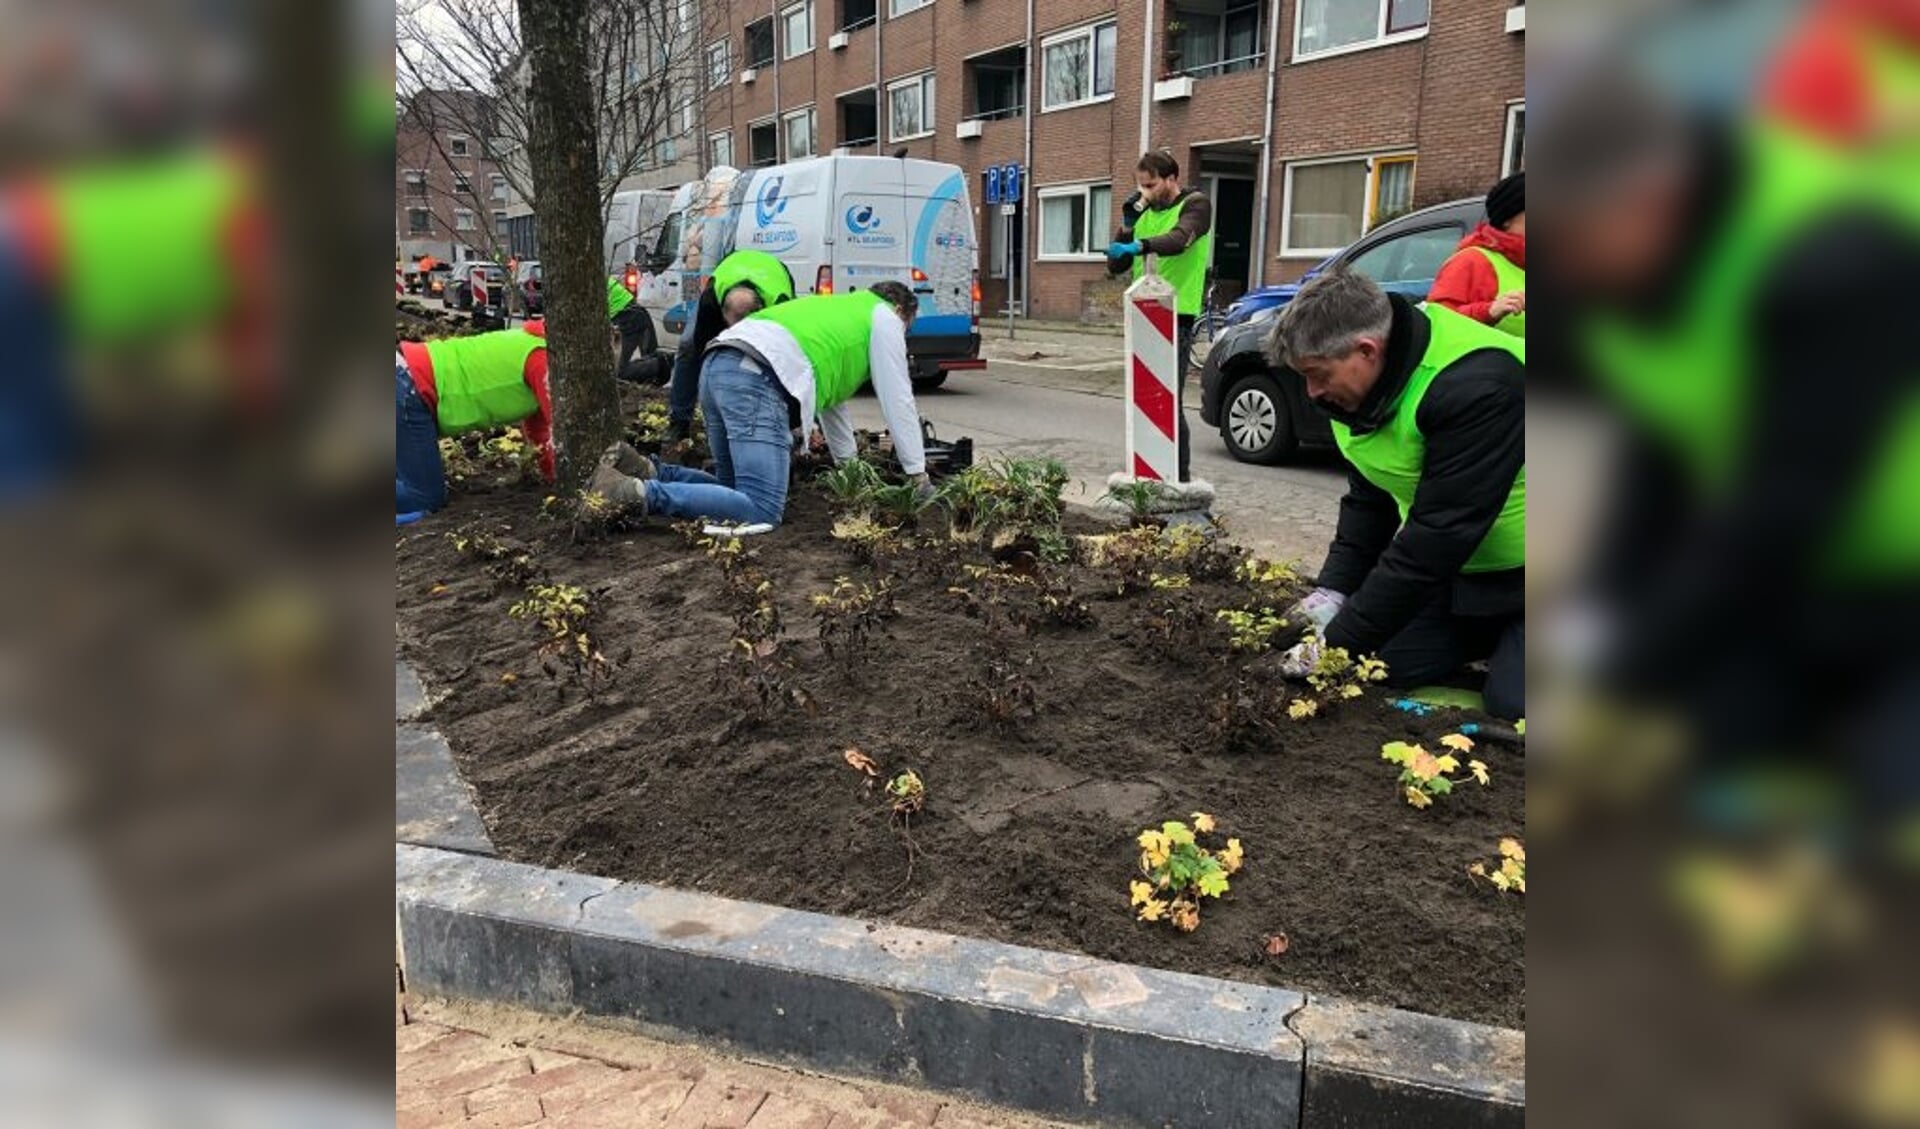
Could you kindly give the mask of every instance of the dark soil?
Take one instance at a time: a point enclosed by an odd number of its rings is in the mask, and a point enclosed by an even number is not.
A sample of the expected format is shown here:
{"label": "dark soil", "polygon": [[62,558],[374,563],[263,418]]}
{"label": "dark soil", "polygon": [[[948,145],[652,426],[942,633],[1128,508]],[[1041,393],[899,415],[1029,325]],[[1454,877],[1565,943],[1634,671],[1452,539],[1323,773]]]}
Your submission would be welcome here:
{"label": "dark soil", "polygon": [[[1404,804],[1379,746],[1397,738],[1432,743],[1464,718],[1399,713],[1378,690],[1305,722],[1287,722],[1261,749],[1230,748],[1209,729],[1209,717],[1244,667],[1271,676],[1228,650],[1223,630],[1209,626],[1203,652],[1181,662],[1141,647],[1140,611],[1164,592],[1115,597],[1113,572],[1079,565],[1059,568],[1096,619],[1091,627],[1040,626],[1010,653],[1032,656],[1038,715],[995,727],[965,683],[981,676],[986,629],[947,591],[984,552],[945,544],[912,552],[898,567],[898,615],[853,670],[823,656],[808,600],[842,576],[871,583],[876,575],[827,534],[832,519],[817,489],[800,485],[782,531],[746,542],[776,588],[793,675],[814,705],[753,720],[757,699],[717,675],[733,634],[718,567],[677,532],[656,526],[577,545],[564,525],[538,517],[540,492],[527,487],[458,494],[446,511],[399,533],[397,601],[402,651],[447,698],[435,707],[500,852],[510,859],[1207,975],[1337,994],[1442,1015],[1511,1026],[1524,1025],[1524,901],[1473,881],[1466,868],[1524,830],[1524,768],[1519,752],[1482,743],[1492,787],[1465,785],[1423,812]],[[1127,901],[1142,828],[1206,810],[1245,845],[1246,865],[1191,935],[1134,920]],[[593,695],[563,665],[539,656],[540,628],[506,614],[521,592],[451,546],[447,532],[484,528],[528,549],[551,579],[587,588],[596,607],[588,629],[615,671]],[[910,766],[926,781],[927,805],[903,835],[843,752],[864,749],[887,774]],[[1195,583],[1192,593],[1209,609],[1246,604],[1248,588],[1224,580]],[[1283,956],[1264,955],[1265,939],[1282,932],[1291,942]]]}

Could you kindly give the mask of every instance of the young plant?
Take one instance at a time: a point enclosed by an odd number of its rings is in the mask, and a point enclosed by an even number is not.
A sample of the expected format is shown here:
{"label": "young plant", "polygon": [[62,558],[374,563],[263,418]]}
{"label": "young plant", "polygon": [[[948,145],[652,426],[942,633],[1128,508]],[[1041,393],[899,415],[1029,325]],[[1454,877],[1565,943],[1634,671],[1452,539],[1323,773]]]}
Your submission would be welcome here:
{"label": "young plant", "polygon": [[1275,562],[1257,558],[1250,558],[1241,562],[1235,574],[1236,579],[1256,588],[1277,587],[1290,587],[1298,582],[1298,575],[1292,564],[1285,562]]}
{"label": "young plant", "polygon": [[1058,528],[1064,513],[1064,493],[1071,476],[1064,464],[1052,458],[1034,459],[1015,458],[1000,461],[991,466],[990,473],[997,479],[996,490],[999,500],[996,510],[998,518],[1008,524],[1030,532],[1042,528]]}
{"label": "young plant", "polygon": [[1183,574],[1162,575],[1155,573],[1150,581],[1154,596],[1133,617],[1134,632],[1129,637],[1132,642],[1160,660],[1178,664],[1188,664],[1210,652],[1209,627],[1211,620],[1191,590],[1191,580]]}
{"label": "young plant", "polygon": [[843,513],[856,513],[869,510],[873,492],[886,485],[875,467],[861,458],[850,459],[819,475],[817,479],[825,490],[834,509]]}
{"label": "young plant", "polygon": [[509,607],[510,618],[535,620],[547,631],[548,637],[538,650],[549,676],[558,676],[553,663],[558,661],[591,698],[611,682],[615,670],[584,626],[593,612],[588,594],[578,586],[563,584],[529,586],[526,590],[526,598]]}
{"label": "young plant", "polygon": [[1244,560],[1244,551],[1235,547],[1216,531],[1192,524],[1181,524],[1161,533],[1164,560],[1192,578],[1204,580],[1223,580],[1233,576]]}
{"label": "young plant", "polygon": [[[1421,810],[1432,805],[1434,797],[1449,795],[1457,785],[1474,779],[1483,787],[1491,783],[1487,765],[1478,760],[1469,761],[1466,775],[1455,777],[1448,775],[1460,768],[1458,759],[1450,752],[1435,756],[1419,746],[1400,742],[1391,742],[1382,747],[1382,759],[1402,766],[1398,781],[1407,804]],[[1473,746],[1472,740],[1458,733],[1442,737],[1440,742],[1445,748],[1467,753]]]}
{"label": "young plant", "polygon": [[904,818],[920,812],[924,807],[926,799],[926,788],[920,776],[910,768],[900,772],[888,780],[885,790],[891,802],[891,810],[896,817]]}
{"label": "young plant", "polygon": [[1494,869],[1490,870],[1485,862],[1476,861],[1467,868],[1472,877],[1485,879],[1502,892],[1526,893],[1526,857],[1523,844],[1515,838],[1504,838],[1498,844],[1499,860]]}
{"label": "young plant", "polygon": [[1150,922],[1165,920],[1182,932],[1193,932],[1200,924],[1200,903],[1203,898],[1218,898],[1229,891],[1229,879],[1245,862],[1240,839],[1228,838],[1223,846],[1211,849],[1200,844],[1196,835],[1216,833],[1214,817],[1195,811],[1191,828],[1185,821],[1167,821],[1157,830],[1148,828],[1136,839],[1141,849],[1139,867],[1146,879],[1130,882],[1131,903],[1139,920]]}
{"label": "young plant", "polygon": [[1235,651],[1251,654],[1262,654],[1271,648],[1274,635],[1289,626],[1288,622],[1269,606],[1256,609],[1222,609],[1216,613],[1216,619],[1225,624],[1230,632],[1230,644]]}
{"label": "young plant", "polygon": [[868,493],[868,503],[877,521],[884,526],[895,529],[906,529],[916,525],[919,515],[933,504],[933,498],[922,494],[912,482],[895,485],[880,485]]}
{"label": "young plant", "polygon": [[849,674],[865,661],[871,635],[887,621],[897,616],[892,585],[884,580],[877,585],[855,584],[847,577],[836,578],[831,593],[813,595],[811,599],[821,645],[829,660],[838,659]]}
{"label": "young plant", "polygon": [[978,541],[994,523],[1000,501],[996,481],[985,467],[973,466],[946,480],[937,491],[936,502],[949,514],[950,538],[960,541]]}
{"label": "young plant", "polygon": [[1127,510],[1131,528],[1158,527],[1163,523],[1156,512],[1164,490],[1160,484],[1150,480],[1136,479],[1121,485],[1110,486],[1103,498]]}

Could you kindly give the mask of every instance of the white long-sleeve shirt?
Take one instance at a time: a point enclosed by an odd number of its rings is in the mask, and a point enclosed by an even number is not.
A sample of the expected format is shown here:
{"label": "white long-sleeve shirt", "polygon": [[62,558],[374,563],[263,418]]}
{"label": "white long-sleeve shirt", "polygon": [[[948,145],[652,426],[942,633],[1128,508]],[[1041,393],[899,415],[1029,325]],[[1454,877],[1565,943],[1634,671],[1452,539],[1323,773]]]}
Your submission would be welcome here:
{"label": "white long-sleeve shirt", "polygon": [[[845,402],[818,414],[815,372],[790,330],[770,320],[746,318],[721,333],[714,341],[716,346],[733,339],[751,347],[773,366],[777,379],[800,406],[803,429],[809,433],[817,421],[837,462],[856,457],[857,447],[850,410]],[[913,395],[904,324],[890,305],[882,303],[874,308],[869,353],[870,378],[902,469],[909,476],[925,472],[924,446],[917,407]]]}

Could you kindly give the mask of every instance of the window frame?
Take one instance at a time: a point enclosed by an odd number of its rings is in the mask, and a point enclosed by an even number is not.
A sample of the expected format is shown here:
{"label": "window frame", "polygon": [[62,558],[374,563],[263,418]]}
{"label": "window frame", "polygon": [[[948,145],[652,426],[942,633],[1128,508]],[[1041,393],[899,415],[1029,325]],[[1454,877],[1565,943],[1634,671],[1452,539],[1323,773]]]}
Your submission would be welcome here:
{"label": "window frame", "polygon": [[[780,54],[780,30],[776,17],[772,14],[749,22],[741,29],[743,40],[742,70],[752,69],[756,71],[776,64]],[[751,52],[752,29],[764,20],[768,24],[769,55],[763,60],[758,60],[752,57]]]}
{"label": "window frame", "polygon": [[905,17],[933,5],[934,0],[903,0],[911,6],[902,8],[902,0],[887,0],[888,19],[896,19]]}
{"label": "window frame", "polygon": [[471,157],[471,136],[463,134],[448,134],[448,154],[452,157]]}
{"label": "window frame", "polygon": [[[420,198],[424,199],[430,197],[430,187],[428,170],[422,169],[402,169],[403,197],[404,199]],[[419,191],[415,192],[411,190],[417,182]]]}
{"label": "window frame", "polygon": [[493,230],[498,230],[506,224],[510,218],[505,210],[495,209],[492,212],[492,221],[495,226]]}
{"label": "window frame", "polygon": [[748,134],[748,168],[767,167],[755,160],[753,149],[753,134],[756,129],[769,126],[773,131],[774,140],[772,158],[766,165],[778,165],[781,161],[781,148],[783,140],[783,124],[778,116],[770,116],[751,121],[747,124]]}
{"label": "window frame", "polygon": [[510,187],[507,177],[498,173],[492,173],[490,177],[490,199],[504,201],[510,199]]}
{"label": "window frame", "polygon": [[[706,135],[706,153],[709,168],[725,166],[734,168],[733,131],[730,129]],[[715,143],[724,141],[727,151],[726,160],[722,161],[717,158],[715,151]]]}
{"label": "window frame", "polygon": [[459,232],[471,232],[478,231],[478,216],[470,209],[456,209],[454,213],[454,231]]}
{"label": "window frame", "polygon": [[1383,166],[1404,164],[1409,166],[1410,172],[1408,183],[1408,211],[1401,214],[1410,214],[1414,209],[1415,189],[1418,174],[1417,155],[1411,152],[1386,155],[1378,155],[1368,158],[1368,201],[1362,235],[1368,234],[1380,225],[1380,192],[1384,179],[1381,174]]}
{"label": "window frame", "polygon": [[[1332,248],[1307,248],[1294,246],[1291,241],[1291,216],[1294,199],[1295,169],[1338,164],[1365,163],[1366,177],[1362,203],[1361,229],[1354,241],[1366,236],[1377,226],[1373,221],[1378,198],[1380,165],[1409,161],[1414,164],[1414,177],[1418,176],[1418,153],[1410,149],[1396,149],[1377,152],[1328,156],[1285,161],[1283,172],[1283,197],[1280,221],[1280,247],[1277,257],[1284,259],[1312,258],[1323,259],[1345,250],[1352,242]],[[1409,200],[1416,198],[1410,186]]]}
{"label": "window frame", "polygon": [[[816,47],[815,0],[800,0],[780,9],[778,31],[781,41],[779,45],[779,57],[782,62],[809,55]],[[791,36],[791,19],[797,13],[804,13],[807,31],[806,46],[798,51],[792,49]]]}
{"label": "window frame", "polygon": [[[810,159],[819,155],[819,139],[817,125],[817,104],[810,103],[798,109],[782,112],[778,119],[779,123],[778,141],[784,152],[781,159],[787,161]],[[804,117],[808,123],[809,151],[803,155],[795,155],[792,150],[790,128],[793,122]]]}
{"label": "window frame", "polygon": [[[707,70],[707,89],[711,91],[723,89],[732,84],[733,72],[729,38],[714,43],[709,43],[706,50]],[[717,71],[715,56],[716,51],[720,52]]]}
{"label": "window frame", "polygon": [[[930,70],[891,81],[886,85],[887,117],[887,139],[889,143],[916,140],[934,135],[938,129],[936,120],[937,102],[936,71]],[[893,103],[894,92],[917,84],[920,89],[921,131],[910,134],[894,134]]]}
{"label": "window frame", "polygon": [[1393,0],[1375,0],[1379,8],[1375,36],[1358,42],[1311,52],[1302,52],[1301,41],[1304,28],[1303,9],[1308,0],[1294,0],[1293,38],[1290,63],[1299,63],[1323,59],[1415,41],[1426,37],[1430,31],[1432,15],[1430,2],[1427,22],[1415,28],[1397,32],[1388,32],[1387,28]]}
{"label": "window frame", "polygon": [[471,174],[457,170],[452,170],[452,178],[453,186],[452,190],[455,194],[474,195]]}
{"label": "window frame", "polygon": [[[432,207],[418,207],[408,206],[407,211],[407,231],[410,236],[419,235],[429,235],[433,232],[434,216]],[[424,224],[416,226],[413,221],[416,215],[425,217]]]}
{"label": "window frame", "polygon": [[[1041,96],[1040,114],[1069,110],[1111,101],[1115,98],[1118,85],[1118,48],[1117,19],[1103,18],[1098,20],[1042,37],[1037,47],[1039,68],[1039,92]],[[1088,96],[1078,100],[1048,105],[1047,58],[1049,50],[1076,38],[1085,38],[1088,49],[1087,87]],[[1114,89],[1102,94],[1096,92],[1098,64],[1098,31],[1110,27],[1114,29],[1115,43],[1115,66]]]}
{"label": "window frame", "polygon": [[[1505,178],[1525,169],[1525,124],[1526,100],[1520,99],[1507,103],[1503,134],[1501,178]],[[1515,142],[1517,138],[1520,144],[1517,163],[1515,159]]]}
{"label": "window frame", "polygon": [[[1105,262],[1105,224],[1096,225],[1095,212],[1091,205],[1091,193],[1103,189],[1108,195],[1107,215],[1102,219],[1111,219],[1114,187],[1110,182],[1097,180],[1068,183],[1059,183],[1033,188],[1033,212],[1036,218],[1032,248],[1037,262]],[[1046,202],[1051,199],[1070,199],[1076,196],[1083,198],[1083,235],[1088,249],[1083,252],[1054,253],[1046,251]]]}

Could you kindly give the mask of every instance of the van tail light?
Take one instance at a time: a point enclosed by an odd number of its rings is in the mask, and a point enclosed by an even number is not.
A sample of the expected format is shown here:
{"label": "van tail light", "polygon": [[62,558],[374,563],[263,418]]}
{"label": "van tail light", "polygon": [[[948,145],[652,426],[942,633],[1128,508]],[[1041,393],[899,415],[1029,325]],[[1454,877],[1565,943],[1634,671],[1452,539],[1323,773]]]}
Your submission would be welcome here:
{"label": "van tail light", "polygon": [[624,285],[629,291],[637,296],[637,292],[639,277],[637,270],[630,269],[626,272]]}
{"label": "van tail light", "polygon": [[911,281],[918,283],[923,283],[928,281],[928,275],[921,269],[916,267],[911,269]]}
{"label": "van tail light", "polygon": [[820,295],[831,295],[833,291],[832,274],[830,265],[821,265],[817,271],[814,292]]}
{"label": "van tail light", "polygon": [[971,290],[971,305],[972,323],[977,330],[981,309],[982,293],[978,269],[974,269],[972,273]]}

